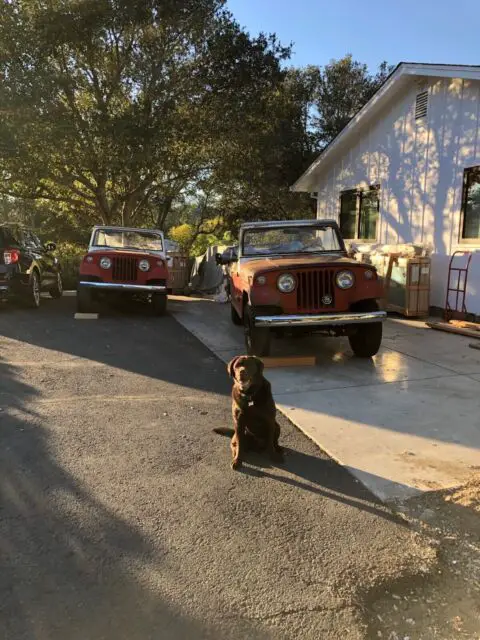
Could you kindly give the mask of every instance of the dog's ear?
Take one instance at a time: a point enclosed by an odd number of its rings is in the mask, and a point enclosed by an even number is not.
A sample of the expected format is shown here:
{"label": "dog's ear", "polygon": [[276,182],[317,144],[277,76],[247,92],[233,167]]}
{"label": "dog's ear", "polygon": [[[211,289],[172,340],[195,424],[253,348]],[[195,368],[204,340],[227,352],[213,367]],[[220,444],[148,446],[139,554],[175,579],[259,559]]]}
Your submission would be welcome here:
{"label": "dog's ear", "polygon": [[262,360],[260,358],[253,356],[252,358],[254,359],[257,367],[257,369],[260,375],[263,375],[264,368],[264,364]]}
{"label": "dog's ear", "polygon": [[238,357],[234,357],[227,365],[227,371],[230,377],[233,378],[235,377],[234,372],[234,368],[236,363],[240,356],[236,356]]}

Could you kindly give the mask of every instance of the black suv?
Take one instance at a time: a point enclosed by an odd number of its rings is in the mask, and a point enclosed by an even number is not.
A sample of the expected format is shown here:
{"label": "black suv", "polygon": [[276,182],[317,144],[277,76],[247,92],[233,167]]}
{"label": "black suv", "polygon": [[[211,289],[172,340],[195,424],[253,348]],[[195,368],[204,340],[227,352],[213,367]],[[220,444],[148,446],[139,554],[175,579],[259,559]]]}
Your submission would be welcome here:
{"label": "black suv", "polygon": [[53,298],[61,298],[63,291],[60,262],[51,253],[57,248],[54,243],[43,244],[32,231],[21,227],[10,225],[0,225],[0,300],[5,300],[11,297],[17,298],[33,308],[39,308],[41,291],[48,291]]}

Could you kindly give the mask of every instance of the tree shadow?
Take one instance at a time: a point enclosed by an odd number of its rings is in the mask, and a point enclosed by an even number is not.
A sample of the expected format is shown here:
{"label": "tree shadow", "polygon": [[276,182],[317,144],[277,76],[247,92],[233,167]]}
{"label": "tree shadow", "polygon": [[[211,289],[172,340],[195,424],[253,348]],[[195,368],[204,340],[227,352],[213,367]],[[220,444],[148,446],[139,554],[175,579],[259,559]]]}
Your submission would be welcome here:
{"label": "tree shadow", "polygon": [[[18,341],[19,345],[3,343],[4,351],[26,361],[41,357],[48,361],[65,362],[83,359],[141,375],[151,379],[165,381],[172,384],[201,391],[229,395],[229,387],[227,379],[223,388],[215,379],[215,368],[216,358],[212,355],[207,358],[203,347],[194,336],[187,332],[169,315],[160,318],[152,317],[144,305],[133,307],[126,313],[113,310],[96,320],[74,320],[75,297],[66,297],[59,301],[43,300],[41,309],[34,313],[11,306],[3,309],[0,315],[0,338],[6,338],[10,341]],[[192,359],[198,361],[199,365],[210,363],[212,367],[206,366],[192,367],[185,364]],[[27,347],[30,345],[46,350],[41,354]],[[145,394],[150,388],[145,383]]]}
{"label": "tree shadow", "polygon": [[[75,477],[59,464],[54,448],[61,445],[51,437],[50,426],[43,421],[41,415],[27,410],[24,403],[34,401],[39,392],[17,379],[16,368],[0,361],[0,379],[12,392],[0,398],[0,633],[3,640],[67,640],[123,639],[127,640],[236,637],[218,624],[215,628],[191,616],[166,600],[148,577],[162,570],[168,549],[159,534],[153,538],[101,502],[79,477]],[[254,629],[244,630],[248,637],[261,637]]]}

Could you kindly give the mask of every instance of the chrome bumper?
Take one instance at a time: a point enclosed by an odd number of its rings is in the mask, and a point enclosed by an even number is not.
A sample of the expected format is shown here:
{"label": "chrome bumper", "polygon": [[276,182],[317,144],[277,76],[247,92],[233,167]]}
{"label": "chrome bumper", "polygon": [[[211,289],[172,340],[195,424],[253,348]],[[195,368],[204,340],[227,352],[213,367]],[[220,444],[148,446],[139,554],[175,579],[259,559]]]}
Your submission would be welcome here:
{"label": "chrome bumper", "polygon": [[104,290],[117,291],[141,292],[162,293],[167,293],[167,287],[163,285],[139,285],[120,283],[110,283],[96,282],[80,281],[79,286],[88,288],[92,288]]}
{"label": "chrome bumper", "polygon": [[255,327],[267,327],[324,326],[331,326],[374,323],[383,322],[387,317],[386,311],[374,311],[372,312],[351,312],[335,314],[295,315],[257,316],[255,322]]}

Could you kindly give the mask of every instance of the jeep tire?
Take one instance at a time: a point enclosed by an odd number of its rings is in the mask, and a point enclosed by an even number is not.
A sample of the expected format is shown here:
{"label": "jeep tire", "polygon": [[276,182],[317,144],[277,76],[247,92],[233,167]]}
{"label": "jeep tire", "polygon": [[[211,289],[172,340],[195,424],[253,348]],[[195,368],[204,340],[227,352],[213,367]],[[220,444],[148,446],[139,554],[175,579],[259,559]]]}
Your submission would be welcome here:
{"label": "jeep tire", "polygon": [[77,313],[90,313],[93,311],[93,307],[91,291],[85,287],[77,287]]}
{"label": "jeep tire", "polygon": [[167,294],[160,294],[156,293],[152,295],[151,302],[153,314],[156,316],[161,316],[165,315],[167,308]]}
{"label": "jeep tire", "polygon": [[380,348],[382,340],[382,322],[360,325],[359,325],[356,332],[349,337],[350,346],[355,356],[363,358],[370,358],[377,354]]}
{"label": "jeep tire", "polygon": [[231,320],[233,324],[237,326],[240,326],[244,323],[235,309],[232,303],[230,301],[230,310]]}
{"label": "jeep tire", "polygon": [[243,318],[245,341],[248,356],[249,355],[264,356],[268,356],[270,352],[271,334],[270,329],[262,327],[255,327],[254,322],[254,315],[251,306],[247,304],[244,309]]}
{"label": "jeep tire", "polygon": [[57,275],[57,280],[54,286],[49,289],[49,292],[50,296],[54,299],[58,299],[62,297],[63,295],[63,286],[62,277],[60,272],[58,272]]}

